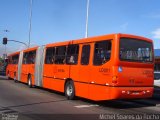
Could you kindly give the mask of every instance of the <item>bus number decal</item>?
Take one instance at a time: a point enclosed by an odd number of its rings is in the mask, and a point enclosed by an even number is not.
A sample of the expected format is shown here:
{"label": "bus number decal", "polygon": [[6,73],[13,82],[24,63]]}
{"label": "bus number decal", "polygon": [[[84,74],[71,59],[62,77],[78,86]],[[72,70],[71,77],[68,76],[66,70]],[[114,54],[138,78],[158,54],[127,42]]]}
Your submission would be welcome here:
{"label": "bus number decal", "polygon": [[100,68],[99,71],[101,73],[106,74],[110,73],[110,68]]}
{"label": "bus number decal", "polygon": [[144,70],[143,72],[143,76],[144,75],[147,77],[153,77],[153,72],[149,70]]}
{"label": "bus number decal", "polygon": [[58,72],[65,72],[65,70],[63,69],[58,69]]}

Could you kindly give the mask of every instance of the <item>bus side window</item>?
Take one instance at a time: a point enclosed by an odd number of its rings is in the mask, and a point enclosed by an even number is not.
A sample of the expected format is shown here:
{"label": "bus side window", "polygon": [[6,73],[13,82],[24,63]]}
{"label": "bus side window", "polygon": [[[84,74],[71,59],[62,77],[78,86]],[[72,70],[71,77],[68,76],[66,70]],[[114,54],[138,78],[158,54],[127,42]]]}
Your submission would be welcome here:
{"label": "bus side window", "polygon": [[12,64],[18,64],[19,56],[20,55],[14,55],[12,58]]}
{"label": "bus side window", "polygon": [[56,47],[55,61],[55,64],[65,64],[66,60],[66,46],[59,46],[61,47]]}
{"label": "bus side window", "polygon": [[34,64],[35,63],[36,55],[36,51],[30,51],[27,59],[27,63],[30,64]]}
{"label": "bus side window", "polygon": [[28,52],[26,52],[25,54],[24,52],[23,59],[23,64],[27,64]]}
{"label": "bus side window", "polygon": [[78,62],[79,46],[80,45],[69,45],[67,51],[66,63],[69,64],[77,64]]}
{"label": "bus side window", "polygon": [[46,51],[45,64],[53,64],[55,61],[55,48],[53,47],[49,48],[47,48]]}
{"label": "bus side window", "polygon": [[110,60],[111,54],[111,41],[109,40],[105,41],[97,42],[95,44],[94,53],[94,57],[93,64],[96,65],[101,65],[105,63]]}
{"label": "bus side window", "polygon": [[89,64],[90,52],[90,45],[83,45],[82,49],[81,60],[81,65],[88,65]]}

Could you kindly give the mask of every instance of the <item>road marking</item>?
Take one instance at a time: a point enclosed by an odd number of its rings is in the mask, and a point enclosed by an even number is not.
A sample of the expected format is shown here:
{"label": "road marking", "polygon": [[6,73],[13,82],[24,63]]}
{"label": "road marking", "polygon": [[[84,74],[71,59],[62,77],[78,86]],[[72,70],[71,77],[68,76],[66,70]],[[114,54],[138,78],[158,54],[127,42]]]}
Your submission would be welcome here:
{"label": "road marking", "polygon": [[18,112],[13,110],[9,108],[0,108],[0,114],[7,114],[18,113]]}
{"label": "road marking", "polygon": [[2,112],[2,114],[8,114],[19,113],[17,111],[12,110],[8,111]]}
{"label": "road marking", "polygon": [[8,108],[0,108],[0,111],[11,110]]}
{"label": "road marking", "polygon": [[83,108],[94,107],[98,107],[100,105],[77,105],[79,106],[75,106],[73,107],[79,108]]}

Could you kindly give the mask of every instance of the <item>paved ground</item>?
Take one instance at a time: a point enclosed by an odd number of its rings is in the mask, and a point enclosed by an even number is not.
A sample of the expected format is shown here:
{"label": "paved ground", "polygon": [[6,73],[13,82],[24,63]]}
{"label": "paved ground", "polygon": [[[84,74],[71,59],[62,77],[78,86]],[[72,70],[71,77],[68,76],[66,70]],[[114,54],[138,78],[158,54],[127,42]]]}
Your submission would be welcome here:
{"label": "paved ground", "polygon": [[134,119],[139,119],[137,120],[144,119],[160,119],[160,89],[158,88],[157,88],[153,97],[153,98],[148,99],[132,100],[121,100],[111,101],[95,102],[87,100],[80,98],[75,99],[77,100],[67,100],[63,94],[48,90],[39,88],[28,88],[28,86],[24,84],[20,83],[16,83],[12,80],[8,80],[7,81],[5,77],[0,77],[0,112],[1,116],[0,119],[5,120],[8,118],[12,119],[11,120],[15,119],[22,120],[34,120],[55,119],[53,120],[60,119],[73,119],[71,120],[77,119],[81,120],[82,119],[111,119],[109,120],[117,119],[121,120],[129,119],[133,120]]}

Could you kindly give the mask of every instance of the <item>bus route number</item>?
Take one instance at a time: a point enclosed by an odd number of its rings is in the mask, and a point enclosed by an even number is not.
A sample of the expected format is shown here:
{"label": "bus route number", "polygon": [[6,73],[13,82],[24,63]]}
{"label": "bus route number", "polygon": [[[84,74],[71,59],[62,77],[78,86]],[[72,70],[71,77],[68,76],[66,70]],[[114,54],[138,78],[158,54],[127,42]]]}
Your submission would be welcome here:
{"label": "bus route number", "polygon": [[99,71],[101,73],[106,74],[110,73],[110,68],[100,68]]}

